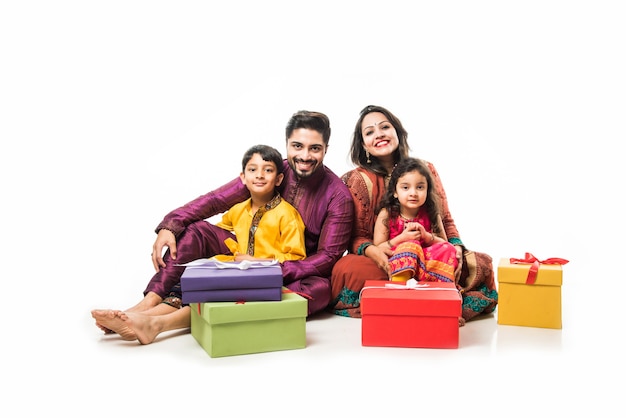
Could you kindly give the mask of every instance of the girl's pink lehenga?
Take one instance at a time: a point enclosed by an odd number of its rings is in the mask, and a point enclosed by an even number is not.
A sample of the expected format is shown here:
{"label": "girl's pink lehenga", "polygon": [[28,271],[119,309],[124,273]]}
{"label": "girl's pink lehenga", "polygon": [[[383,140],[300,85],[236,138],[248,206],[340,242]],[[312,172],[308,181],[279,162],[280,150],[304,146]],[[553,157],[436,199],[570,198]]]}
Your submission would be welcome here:
{"label": "girl's pink lehenga", "polygon": [[[421,241],[407,241],[398,245],[393,249],[394,253],[389,259],[389,267],[392,280],[406,280],[413,278],[419,281],[435,281],[455,283],[454,271],[458,264],[456,256],[456,248],[448,242],[440,242],[425,247]],[[390,240],[402,232],[407,222],[419,222],[427,231],[431,232],[431,225],[425,211],[421,209],[416,218],[409,220],[398,217],[390,220]]]}
{"label": "girl's pink lehenga", "polygon": [[426,281],[455,282],[454,271],[458,263],[456,256],[456,250],[454,246],[447,242],[436,243],[427,247],[422,247],[418,241],[407,241],[396,246],[394,250],[394,254],[389,260],[390,274],[404,280],[410,278],[414,278],[419,281]]}

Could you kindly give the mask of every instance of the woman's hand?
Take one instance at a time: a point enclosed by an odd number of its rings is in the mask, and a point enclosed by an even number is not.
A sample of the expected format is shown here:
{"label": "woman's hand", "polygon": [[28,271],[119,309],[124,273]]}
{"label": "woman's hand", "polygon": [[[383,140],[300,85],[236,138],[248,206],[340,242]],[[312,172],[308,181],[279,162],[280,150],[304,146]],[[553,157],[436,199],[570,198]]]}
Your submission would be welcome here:
{"label": "woman's hand", "polygon": [[388,256],[382,248],[375,245],[369,245],[365,250],[365,255],[376,263],[378,267],[382,269],[383,271],[388,272]]}
{"label": "woman's hand", "polygon": [[176,242],[175,236],[172,231],[165,229],[161,229],[158,233],[155,241],[153,245],[153,249],[151,255],[154,268],[157,273],[161,267],[165,267],[166,265],[162,257],[163,255],[163,249],[166,247],[170,249],[170,255],[173,260],[175,260],[177,255]]}
{"label": "woman's hand", "polygon": [[463,247],[458,245],[455,246],[456,252],[456,256],[458,264],[456,268],[454,273],[455,275],[455,281],[458,285],[460,278],[463,265]]}

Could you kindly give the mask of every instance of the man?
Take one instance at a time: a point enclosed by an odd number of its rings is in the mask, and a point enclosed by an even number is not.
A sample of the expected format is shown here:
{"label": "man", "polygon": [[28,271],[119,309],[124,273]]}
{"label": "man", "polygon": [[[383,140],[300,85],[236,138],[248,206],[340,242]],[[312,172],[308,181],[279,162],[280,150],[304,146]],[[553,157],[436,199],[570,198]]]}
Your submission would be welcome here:
{"label": "man", "polygon": [[[298,209],[306,227],[305,237],[306,259],[281,262],[284,286],[308,298],[308,316],[326,309],[331,296],[330,276],[334,263],[345,253],[351,233],[354,210],[351,194],[341,179],[322,163],[328,148],[331,130],[328,117],[320,112],[300,111],[292,115],[286,126],[286,142],[287,158],[285,162],[284,179],[278,189],[285,200]],[[223,240],[232,234],[204,220],[226,211],[232,206],[249,198],[250,193],[238,177],[230,182],[206,194],[167,214],[156,229],[157,237],[153,246],[152,261],[156,272],[144,292],[144,298],[136,305],[124,312],[117,310],[92,310],[97,326],[104,331],[117,333],[125,340],[138,340],[143,344],[150,344],[161,332],[190,326],[190,308],[181,304],[179,282],[185,267],[175,265],[230,252]]]}

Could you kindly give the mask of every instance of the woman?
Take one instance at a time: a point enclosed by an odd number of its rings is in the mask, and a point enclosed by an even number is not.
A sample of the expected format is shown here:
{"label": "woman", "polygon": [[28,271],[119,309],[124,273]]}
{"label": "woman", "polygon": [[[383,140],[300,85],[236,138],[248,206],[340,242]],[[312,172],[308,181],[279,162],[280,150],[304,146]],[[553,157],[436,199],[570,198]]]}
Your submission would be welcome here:
{"label": "woman", "polygon": [[[351,145],[351,159],[356,168],[344,174],[342,179],[351,191],[355,204],[355,216],[349,252],[336,263],[331,274],[332,295],[330,307],[338,316],[361,317],[359,294],[366,280],[388,280],[388,263],[390,253],[373,244],[373,234],[378,208],[394,168],[400,160],[409,156],[408,134],[397,117],[383,107],[370,105],[363,109],[356,124]],[[463,298],[462,318],[460,325],[480,314],[493,312],[497,304],[497,298],[492,261],[489,255],[470,251],[465,248],[448,207],[446,195],[440,178],[433,164],[426,162],[433,178],[435,188],[441,199],[441,210],[442,226],[448,241],[455,246],[458,264],[455,270],[455,279]]]}

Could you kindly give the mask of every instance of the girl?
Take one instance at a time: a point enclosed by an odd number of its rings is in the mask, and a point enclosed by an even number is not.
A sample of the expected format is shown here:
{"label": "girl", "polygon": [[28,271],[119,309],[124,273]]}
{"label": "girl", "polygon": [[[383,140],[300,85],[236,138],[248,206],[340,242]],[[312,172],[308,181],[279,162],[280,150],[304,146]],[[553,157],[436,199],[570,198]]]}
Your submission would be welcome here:
{"label": "girl", "polygon": [[407,158],[400,161],[392,172],[387,189],[380,203],[380,209],[374,228],[373,243],[389,255],[388,272],[391,280],[404,281],[414,278],[419,281],[441,281],[455,283],[455,270],[458,264],[455,247],[447,241],[441,220],[440,199],[436,191],[429,168],[423,161],[415,158]]}

